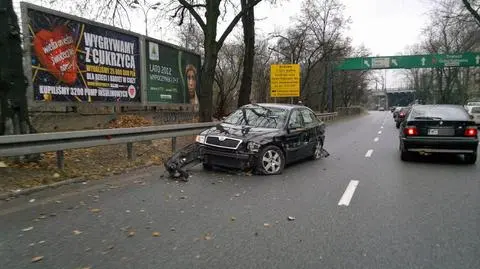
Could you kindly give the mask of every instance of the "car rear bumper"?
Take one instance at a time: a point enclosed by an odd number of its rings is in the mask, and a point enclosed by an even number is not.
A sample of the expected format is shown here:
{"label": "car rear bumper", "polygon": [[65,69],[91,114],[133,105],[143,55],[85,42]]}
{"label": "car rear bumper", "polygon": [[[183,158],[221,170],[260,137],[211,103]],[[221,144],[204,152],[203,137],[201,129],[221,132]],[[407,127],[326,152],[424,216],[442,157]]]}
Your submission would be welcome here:
{"label": "car rear bumper", "polygon": [[403,144],[404,149],[408,151],[414,152],[437,153],[453,153],[457,154],[468,153],[476,153],[478,145],[478,139],[463,137],[456,138],[450,137],[406,137],[402,138]]}
{"label": "car rear bumper", "polygon": [[236,151],[228,151],[223,149],[210,146],[202,146],[200,153],[202,159],[204,163],[209,165],[218,166],[229,168],[240,169],[245,169],[253,167],[254,163],[254,154],[247,153]]}

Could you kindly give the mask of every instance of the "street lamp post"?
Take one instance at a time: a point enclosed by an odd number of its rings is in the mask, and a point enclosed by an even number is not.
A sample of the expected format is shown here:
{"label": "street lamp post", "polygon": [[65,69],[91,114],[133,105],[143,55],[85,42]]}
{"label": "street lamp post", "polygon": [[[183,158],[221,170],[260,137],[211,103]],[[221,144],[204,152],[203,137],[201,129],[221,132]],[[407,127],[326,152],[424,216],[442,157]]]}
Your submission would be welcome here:
{"label": "street lamp post", "polygon": [[159,2],[149,5],[146,0],[142,1],[144,2],[143,5],[140,4],[138,0],[136,0],[131,3],[130,7],[134,9],[138,8],[142,11],[144,15],[145,31],[145,35],[148,36],[148,12],[151,10],[156,10],[161,3]]}

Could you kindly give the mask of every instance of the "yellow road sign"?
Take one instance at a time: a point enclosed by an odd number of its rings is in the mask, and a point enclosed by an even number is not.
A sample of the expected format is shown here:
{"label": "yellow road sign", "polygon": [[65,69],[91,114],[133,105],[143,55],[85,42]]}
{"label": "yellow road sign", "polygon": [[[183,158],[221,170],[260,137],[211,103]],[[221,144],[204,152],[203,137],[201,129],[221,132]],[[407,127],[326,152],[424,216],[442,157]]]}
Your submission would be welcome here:
{"label": "yellow road sign", "polygon": [[270,93],[271,97],[296,97],[300,96],[300,64],[271,64],[270,81]]}

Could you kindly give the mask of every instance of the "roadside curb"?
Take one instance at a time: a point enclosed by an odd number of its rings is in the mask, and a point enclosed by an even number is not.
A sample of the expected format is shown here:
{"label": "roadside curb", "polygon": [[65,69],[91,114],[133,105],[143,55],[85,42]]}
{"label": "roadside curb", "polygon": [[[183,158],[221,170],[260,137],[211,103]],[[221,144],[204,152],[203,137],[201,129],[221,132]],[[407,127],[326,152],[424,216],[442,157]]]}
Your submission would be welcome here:
{"label": "roadside curb", "polygon": [[[75,178],[68,179],[61,181],[55,182],[50,184],[37,186],[30,188],[24,189],[20,191],[16,192],[12,192],[0,193],[0,200],[6,200],[19,197],[19,196],[23,196],[42,191],[51,188],[55,188],[67,185],[90,181],[82,177],[77,177]],[[124,171],[118,174],[125,174],[133,171],[152,167],[157,166],[154,164],[147,165],[143,165],[131,168]],[[108,180],[111,175],[104,175],[101,179],[93,181],[99,182],[103,181]]]}
{"label": "roadside curb", "polygon": [[45,185],[37,186],[30,188],[24,189],[20,191],[16,192],[9,192],[0,194],[0,200],[6,200],[10,198],[15,198],[19,196],[26,195],[27,195],[44,190],[50,188],[54,188],[65,185],[82,182],[86,180],[82,177],[77,177],[79,178],[74,178]]}

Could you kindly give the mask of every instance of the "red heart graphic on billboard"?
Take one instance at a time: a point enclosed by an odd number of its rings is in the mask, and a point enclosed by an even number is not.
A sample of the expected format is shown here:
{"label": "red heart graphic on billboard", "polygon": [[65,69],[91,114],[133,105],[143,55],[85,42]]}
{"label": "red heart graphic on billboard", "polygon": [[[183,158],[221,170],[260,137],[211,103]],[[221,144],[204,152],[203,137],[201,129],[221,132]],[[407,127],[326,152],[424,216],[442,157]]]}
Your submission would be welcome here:
{"label": "red heart graphic on billboard", "polygon": [[70,85],[76,81],[77,77],[77,61],[74,40],[73,36],[66,26],[62,25],[63,26],[58,26],[52,31],[50,31],[43,29],[36,33],[33,42],[35,52],[41,64],[48,69],[50,73],[54,75],[59,80]]}

